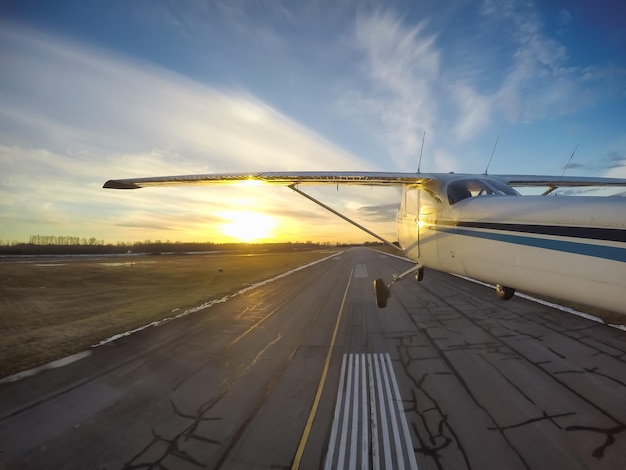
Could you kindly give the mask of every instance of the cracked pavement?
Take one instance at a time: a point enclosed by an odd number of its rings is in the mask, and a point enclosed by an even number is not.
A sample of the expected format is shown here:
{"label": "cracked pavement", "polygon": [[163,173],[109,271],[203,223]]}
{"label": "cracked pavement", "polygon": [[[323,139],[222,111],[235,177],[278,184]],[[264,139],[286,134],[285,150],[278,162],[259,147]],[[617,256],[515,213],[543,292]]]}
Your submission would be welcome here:
{"label": "cracked pavement", "polygon": [[[340,368],[344,354],[389,354],[417,463],[420,469],[626,469],[626,333],[518,297],[503,303],[490,288],[430,270],[420,284],[410,280],[395,283],[387,309],[377,310],[372,294],[372,280],[406,270],[407,262],[366,249],[352,249],[334,258],[258,288],[205,310],[94,349],[91,355],[75,363],[16,382],[0,384],[0,468],[190,468],[291,468],[299,445],[305,442],[300,468],[321,468],[327,452],[340,382]],[[370,448],[355,462],[376,461]],[[319,405],[309,430],[304,429],[317,399]],[[323,380],[325,359],[332,344],[327,375]],[[347,434],[336,442],[350,442]],[[367,398],[361,404],[367,412]]]}

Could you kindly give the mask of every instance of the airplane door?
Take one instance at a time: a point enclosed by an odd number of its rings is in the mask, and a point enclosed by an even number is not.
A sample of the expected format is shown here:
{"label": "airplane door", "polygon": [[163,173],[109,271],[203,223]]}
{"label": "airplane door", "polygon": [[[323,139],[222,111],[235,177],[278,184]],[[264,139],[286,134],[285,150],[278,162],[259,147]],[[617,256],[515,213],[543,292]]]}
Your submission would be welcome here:
{"label": "airplane door", "polygon": [[[437,244],[437,248],[441,269],[447,272],[464,275],[465,273],[462,257],[461,248],[459,245],[459,239],[460,235],[445,231],[438,231]],[[452,210],[448,208],[442,215],[442,220],[450,221],[454,220],[454,216]]]}
{"label": "airplane door", "polygon": [[398,227],[398,237],[400,245],[403,249],[407,251],[407,255],[412,259],[418,259],[419,255],[418,238],[417,209],[418,205],[417,200],[417,188],[404,186],[401,207],[397,217]]}
{"label": "airplane door", "polygon": [[439,255],[437,247],[438,232],[434,230],[442,208],[442,204],[435,192],[424,186],[417,189],[417,203],[418,207],[416,220],[418,229],[418,239],[419,259],[421,263],[428,267],[436,269],[440,269],[440,264]]}
{"label": "airplane door", "polygon": [[398,215],[399,239],[402,248],[408,250],[408,254],[411,259],[417,260],[429,268],[440,269],[436,241],[437,233],[433,229],[441,209],[441,202],[430,190],[416,186],[414,187],[405,187],[400,211]]}

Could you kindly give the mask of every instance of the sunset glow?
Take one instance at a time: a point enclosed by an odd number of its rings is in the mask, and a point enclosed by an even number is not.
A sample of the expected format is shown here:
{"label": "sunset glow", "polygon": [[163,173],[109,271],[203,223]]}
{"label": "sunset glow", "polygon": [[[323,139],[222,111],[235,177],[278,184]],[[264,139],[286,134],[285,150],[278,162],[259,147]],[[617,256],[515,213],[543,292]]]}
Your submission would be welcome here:
{"label": "sunset glow", "polygon": [[260,213],[244,211],[231,211],[220,215],[229,221],[220,227],[221,232],[224,236],[233,238],[237,241],[242,242],[253,242],[277,238],[275,230],[278,226],[278,222],[274,217]]}
{"label": "sunset glow", "polygon": [[[626,106],[624,2],[613,0],[600,8],[592,2],[477,1],[423,2],[321,2],[255,2],[246,1],[56,2],[34,1],[11,2],[0,20],[0,244],[24,243],[33,235],[93,238],[111,243],[152,240],[232,242],[237,241],[316,241],[333,243],[368,240],[369,236],[284,187],[242,177],[220,187],[149,188],[128,192],[103,190],[105,180],[173,175],[332,171],[436,172],[518,174],[626,177]],[[311,195],[376,232],[395,238],[395,212],[401,199],[397,190],[306,186]]]}

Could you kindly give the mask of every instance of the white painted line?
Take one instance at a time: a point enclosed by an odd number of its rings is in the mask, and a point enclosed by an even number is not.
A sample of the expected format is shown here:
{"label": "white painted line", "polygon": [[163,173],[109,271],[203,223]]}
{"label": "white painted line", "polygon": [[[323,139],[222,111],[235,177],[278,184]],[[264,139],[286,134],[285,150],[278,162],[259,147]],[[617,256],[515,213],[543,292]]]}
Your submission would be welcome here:
{"label": "white painted line", "polygon": [[404,256],[397,255],[381,251],[370,248],[372,250],[380,254],[385,255],[380,257],[382,257],[387,256],[399,259],[403,261],[404,261],[416,264],[414,263],[416,262]]}
{"label": "white painted line", "polygon": [[198,306],[188,309],[177,315],[165,318],[161,320],[150,323],[129,331],[112,336],[92,346],[93,347],[98,347],[121,338],[138,332],[150,327],[158,326],[165,323],[211,307],[216,304],[222,303],[249,291],[265,285],[299,271],[320,263],[337,256],[342,253],[339,252],[322,259],[313,262],[293,269],[269,279],[256,283],[250,285],[230,295],[204,303]]}
{"label": "white painted line", "polygon": [[[604,324],[611,327],[625,331],[626,331],[626,325],[612,324],[607,323],[600,318],[593,315],[578,311],[574,309],[533,297],[523,293],[516,292],[515,296],[529,300],[539,304],[563,311],[571,314],[585,318],[589,320]],[[494,285],[465,276],[453,274],[453,275],[462,279],[488,287],[495,288]]]}
{"label": "white painted line", "polygon": [[380,470],[380,456],[378,444],[378,426],[376,408],[375,396],[374,377],[372,367],[372,355],[368,354],[367,356],[367,360],[369,376],[369,393],[370,397],[369,400],[370,410],[372,453],[372,458],[373,470]]}
{"label": "white painted line", "polygon": [[368,419],[368,412],[367,408],[368,402],[367,394],[368,388],[367,379],[366,356],[365,354],[361,354],[361,368],[362,372],[361,389],[361,418],[362,422],[361,431],[361,470],[369,470],[369,462],[368,453],[369,449],[368,434],[368,430],[370,426]]}
{"label": "white painted line", "polygon": [[[409,428],[404,411],[397,381],[389,354],[374,353],[376,354],[347,354],[343,356],[339,386],[324,469],[371,469],[378,470],[382,468],[404,469],[408,466],[412,470],[418,470]],[[339,431],[342,436],[336,436]],[[382,441],[382,455],[380,446]]]}
{"label": "white painted line", "polygon": [[[256,288],[265,285],[299,271],[338,256],[344,252],[338,252],[329,256],[305,265],[298,267],[269,279],[250,285],[231,295],[216,299],[186,310],[180,314],[162,319],[119,334],[114,335],[91,346],[93,348],[101,346],[119,339],[133,334],[148,328],[158,326],[169,321],[183,317],[195,312],[211,307],[216,304],[225,302],[230,299]],[[0,383],[14,382],[36,374],[44,370],[56,368],[64,366],[81,359],[91,354],[91,350],[86,350],[71,355],[28,370],[19,372],[10,376],[0,379]]]}
{"label": "white painted line", "polygon": [[357,278],[368,278],[368,272],[365,264],[356,264],[354,272],[354,277]]}
{"label": "white painted line", "polygon": [[86,350],[42,365],[37,367],[22,371],[4,378],[0,379],[0,384],[14,382],[37,374],[45,370],[53,369],[63,367],[89,356],[93,352],[90,350]]}
{"label": "white painted line", "polygon": [[[339,453],[339,458],[338,463],[336,469],[343,468],[343,464],[345,460],[345,454],[347,434],[348,424],[349,410],[349,406],[342,406],[344,414],[343,419],[342,430]],[[348,375],[346,396],[348,404],[351,398],[352,380],[351,381],[352,373],[352,366],[353,356],[354,355],[350,354],[348,364]]]}
{"label": "white painted line", "polygon": [[383,440],[383,451],[385,462],[385,469],[392,468],[391,451],[387,421],[387,414],[385,408],[384,396],[382,386],[382,381],[379,362],[378,358],[378,354],[374,354],[374,361],[378,390],[379,407],[381,419],[381,428]]}
{"label": "white painted line", "polygon": [[350,433],[351,437],[349,464],[348,466],[349,470],[356,470],[358,435],[358,416],[359,395],[360,391],[359,387],[360,383],[360,366],[359,355],[355,355],[355,364],[354,383],[352,401],[352,424]]}
{"label": "white painted line", "polygon": [[[600,323],[626,332],[626,325],[620,324],[613,324],[607,323],[602,319],[593,315],[578,311],[574,309],[533,297],[529,295],[517,292],[516,291],[515,295],[522,298],[556,309]],[[465,276],[461,275],[453,274],[452,275],[468,281],[492,288],[496,288],[494,285]],[[393,257],[405,261],[414,263],[416,262],[408,258],[374,250],[387,256]]]}
{"label": "white painted line", "polygon": [[402,457],[402,450],[399,433],[396,413],[395,412],[394,400],[390,388],[388,374],[393,374],[393,370],[389,371],[386,366],[386,363],[382,354],[380,356],[381,366],[385,390],[385,397],[387,402],[393,435],[393,440],[395,447],[395,451],[397,458],[397,468],[400,470],[404,470],[404,461]]}
{"label": "white painted line", "polygon": [[400,395],[396,377],[393,371],[393,367],[391,361],[390,356],[386,355],[389,370],[393,388],[393,391],[396,403],[396,407],[399,412],[403,434],[405,439],[405,446],[411,470],[417,470],[418,468],[408,426]]}

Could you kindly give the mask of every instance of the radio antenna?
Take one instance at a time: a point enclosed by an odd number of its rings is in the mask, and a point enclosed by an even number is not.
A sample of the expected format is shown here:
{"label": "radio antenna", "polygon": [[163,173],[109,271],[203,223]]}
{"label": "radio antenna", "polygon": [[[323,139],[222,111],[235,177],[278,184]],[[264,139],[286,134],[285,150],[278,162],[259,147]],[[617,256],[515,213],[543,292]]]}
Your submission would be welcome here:
{"label": "radio antenna", "polygon": [[423,132],[423,136],[420,153],[418,165],[417,173],[419,176],[420,172],[421,164],[423,151],[425,138],[425,129]]}
{"label": "radio antenna", "polygon": [[565,172],[569,166],[577,149],[579,145],[580,144],[577,144],[570,157],[568,161],[568,162],[563,169],[563,171],[560,178],[562,180],[563,177]]}
{"label": "radio antenna", "polygon": [[[567,163],[563,169],[562,173],[559,180],[559,184],[561,182],[567,169],[569,166],[578,147],[579,143],[578,145],[577,143]],[[554,194],[557,195],[557,192],[558,186],[554,186],[552,190],[554,190]],[[544,194],[546,194],[552,191],[550,190]]]}
{"label": "radio antenna", "polygon": [[499,136],[497,136],[491,155],[484,173],[482,174],[487,175],[488,173],[488,169],[492,160],[494,154],[499,138]]}

